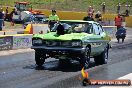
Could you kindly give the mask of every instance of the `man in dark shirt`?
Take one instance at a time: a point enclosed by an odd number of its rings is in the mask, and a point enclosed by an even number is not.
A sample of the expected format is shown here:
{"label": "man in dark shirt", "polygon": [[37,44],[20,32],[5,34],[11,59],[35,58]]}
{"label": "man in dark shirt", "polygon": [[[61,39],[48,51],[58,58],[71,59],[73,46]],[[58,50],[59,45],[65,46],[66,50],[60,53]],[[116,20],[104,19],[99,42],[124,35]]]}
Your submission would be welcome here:
{"label": "man in dark shirt", "polygon": [[92,12],[91,14],[89,11],[88,16],[84,17],[83,20],[86,21],[94,21],[93,17],[92,16]]}
{"label": "man in dark shirt", "polygon": [[0,31],[2,31],[2,26],[4,26],[4,15],[2,11],[3,11],[2,7],[0,10]]}

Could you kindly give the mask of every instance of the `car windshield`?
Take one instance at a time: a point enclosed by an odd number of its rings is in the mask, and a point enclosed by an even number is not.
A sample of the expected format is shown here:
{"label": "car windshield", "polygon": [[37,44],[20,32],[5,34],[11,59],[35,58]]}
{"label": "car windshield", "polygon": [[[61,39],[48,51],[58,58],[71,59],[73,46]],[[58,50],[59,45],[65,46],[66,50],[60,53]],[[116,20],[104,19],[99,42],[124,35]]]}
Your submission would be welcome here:
{"label": "car windshield", "polygon": [[35,20],[35,16],[31,14],[30,14],[22,20],[25,22],[30,22]]}
{"label": "car windshield", "polygon": [[30,14],[26,17],[25,17],[23,21],[25,22],[23,23],[27,22],[31,22],[42,23],[46,22],[48,18],[46,16],[42,15],[36,15]]}
{"label": "car windshield", "polygon": [[[70,30],[75,33],[79,33],[84,32],[91,33],[89,32],[91,28],[91,24],[89,23],[75,23],[71,22],[73,23],[61,23],[62,24],[64,28],[64,30],[70,31],[68,30]],[[54,26],[51,31],[55,31],[54,32],[57,30],[58,24],[61,24],[59,23],[57,23],[55,24],[54,25]]]}

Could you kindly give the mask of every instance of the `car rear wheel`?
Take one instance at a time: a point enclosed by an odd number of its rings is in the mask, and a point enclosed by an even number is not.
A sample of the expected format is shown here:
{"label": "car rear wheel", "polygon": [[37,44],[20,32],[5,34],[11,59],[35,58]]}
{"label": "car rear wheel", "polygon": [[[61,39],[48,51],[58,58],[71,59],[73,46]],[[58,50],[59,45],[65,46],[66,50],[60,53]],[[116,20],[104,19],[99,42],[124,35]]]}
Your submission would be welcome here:
{"label": "car rear wheel", "polygon": [[101,54],[95,57],[94,58],[95,64],[98,65],[107,64],[108,60],[108,48],[106,48]]}
{"label": "car rear wheel", "polygon": [[81,68],[85,67],[86,69],[89,65],[90,57],[90,50],[87,46],[86,48],[85,51],[83,54],[81,54],[79,62],[80,61]]}
{"label": "car rear wheel", "polygon": [[46,58],[46,54],[40,50],[35,50],[35,59],[36,63],[38,66],[42,66],[44,63]]}

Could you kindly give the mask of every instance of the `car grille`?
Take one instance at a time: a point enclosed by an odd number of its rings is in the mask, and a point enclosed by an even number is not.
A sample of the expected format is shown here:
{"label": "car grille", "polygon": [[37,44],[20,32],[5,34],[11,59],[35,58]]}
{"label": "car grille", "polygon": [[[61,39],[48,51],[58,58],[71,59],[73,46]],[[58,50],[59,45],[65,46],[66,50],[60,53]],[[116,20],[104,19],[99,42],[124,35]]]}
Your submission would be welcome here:
{"label": "car grille", "polygon": [[71,42],[69,41],[57,41],[49,40],[45,40],[43,43],[43,45],[50,46],[60,46],[67,47],[71,47]]}

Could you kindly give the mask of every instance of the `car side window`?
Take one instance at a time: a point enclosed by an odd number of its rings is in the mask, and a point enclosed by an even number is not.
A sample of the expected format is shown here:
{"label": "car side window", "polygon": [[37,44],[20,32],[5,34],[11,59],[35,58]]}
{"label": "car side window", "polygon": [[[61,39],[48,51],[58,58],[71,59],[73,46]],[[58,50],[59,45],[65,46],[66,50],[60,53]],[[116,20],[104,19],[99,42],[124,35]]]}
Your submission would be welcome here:
{"label": "car side window", "polygon": [[100,35],[102,32],[103,34],[103,30],[101,25],[99,24],[98,26]]}
{"label": "car side window", "polygon": [[97,24],[93,24],[93,29],[95,34],[99,35],[100,34],[99,29]]}
{"label": "car side window", "polygon": [[92,34],[93,33],[92,24],[87,24],[89,25],[85,25],[85,32],[89,34]]}

